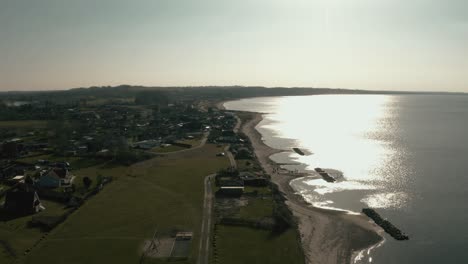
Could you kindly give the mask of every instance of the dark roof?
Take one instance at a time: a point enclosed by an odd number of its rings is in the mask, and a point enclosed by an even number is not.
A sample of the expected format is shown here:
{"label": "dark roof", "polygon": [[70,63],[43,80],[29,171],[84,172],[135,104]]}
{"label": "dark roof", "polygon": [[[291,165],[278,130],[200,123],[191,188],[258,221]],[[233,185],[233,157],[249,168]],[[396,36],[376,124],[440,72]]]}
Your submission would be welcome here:
{"label": "dark roof", "polygon": [[29,211],[33,209],[34,208],[35,192],[36,191],[15,190],[7,192],[5,202],[5,209],[9,210],[20,211]]}
{"label": "dark roof", "polygon": [[53,170],[57,175],[58,176],[61,178],[65,178],[67,174],[67,170],[62,168],[54,168]]}

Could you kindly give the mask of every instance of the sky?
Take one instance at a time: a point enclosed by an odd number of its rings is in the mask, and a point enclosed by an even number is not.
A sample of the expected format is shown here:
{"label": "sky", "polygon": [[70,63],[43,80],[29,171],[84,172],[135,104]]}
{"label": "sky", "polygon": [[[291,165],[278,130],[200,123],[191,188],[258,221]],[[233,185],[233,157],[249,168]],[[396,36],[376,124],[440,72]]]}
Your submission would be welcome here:
{"label": "sky", "polygon": [[320,87],[381,90],[444,91],[468,92],[468,1],[460,0],[209,0],[0,0],[0,90],[44,90],[127,84],[150,86],[256,85],[271,87]]}

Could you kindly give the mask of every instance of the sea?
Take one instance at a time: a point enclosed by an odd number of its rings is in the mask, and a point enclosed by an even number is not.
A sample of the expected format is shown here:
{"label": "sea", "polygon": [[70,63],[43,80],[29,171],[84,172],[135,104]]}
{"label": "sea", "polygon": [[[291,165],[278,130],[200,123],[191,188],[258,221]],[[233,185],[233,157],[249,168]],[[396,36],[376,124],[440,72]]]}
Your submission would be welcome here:
{"label": "sea", "polygon": [[[385,241],[362,258],[356,259],[356,263],[468,263],[468,95],[316,95],[309,96],[268,97],[244,99],[224,103],[225,109],[264,113],[264,118],[256,127],[267,145],[284,151],[269,158],[282,164],[284,168],[293,171],[307,172],[309,176],[295,179],[289,184],[309,202],[320,207],[359,213],[365,207],[372,207],[382,216],[411,237],[409,241],[396,241],[385,233]],[[333,170],[332,175],[338,180],[334,183],[328,183],[313,171],[317,167]],[[307,154],[302,156],[292,151],[293,146],[301,149]]]}

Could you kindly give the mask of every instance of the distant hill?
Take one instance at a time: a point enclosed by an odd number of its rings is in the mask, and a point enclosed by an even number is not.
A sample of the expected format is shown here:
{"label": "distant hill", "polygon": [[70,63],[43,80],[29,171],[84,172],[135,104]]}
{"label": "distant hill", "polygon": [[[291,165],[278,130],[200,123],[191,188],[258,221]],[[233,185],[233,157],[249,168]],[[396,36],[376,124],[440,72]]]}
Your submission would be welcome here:
{"label": "distant hill", "polygon": [[68,90],[51,91],[11,92],[0,92],[0,98],[4,100],[31,101],[46,101],[63,102],[76,101],[84,99],[95,99],[102,98],[111,99],[134,98],[140,95],[149,95],[153,92],[163,93],[169,98],[173,100],[215,99],[220,100],[236,99],[252,97],[277,96],[290,96],[305,95],[328,94],[465,94],[463,93],[423,92],[383,91],[356,90],[344,89],[320,88],[305,88],[293,87],[289,88],[281,87],[275,87],[271,88],[255,86],[217,86],[185,87],[151,87],[123,85],[112,87],[108,86],[102,87],[76,88]]}

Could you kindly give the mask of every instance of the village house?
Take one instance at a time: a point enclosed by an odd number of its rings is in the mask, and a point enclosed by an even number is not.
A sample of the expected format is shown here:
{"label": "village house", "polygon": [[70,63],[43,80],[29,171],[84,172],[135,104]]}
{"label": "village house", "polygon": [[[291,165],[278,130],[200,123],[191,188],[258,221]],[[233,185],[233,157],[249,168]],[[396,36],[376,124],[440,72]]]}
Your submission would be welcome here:
{"label": "village house", "polygon": [[40,187],[47,188],[69,187],[73,182],[75,177],[69,173],[69,171],[65,168],[52,168],[48,170],[43,172],[42,172],[36,184]]}
{"label": "village house", "polygon": [[7,192],[5,200],[4,209],[12,213],[21,214],[27,214],[36,213],[40,211],[46,209],[42,205],[40,201],[39,197],[36,191],[29,187],[24,188],[17,188],[13,190]]}
{"label": "village house", "polygon": [[137,148],[147,150],[157,147],[159,147],[161,144],[161,140],[146,140],[138,142],[137,142],[133,144],[134,148]]}
{"label": "village house", "polygon": [[260,187],[267,186],[269,183],[268,179],[267,179],[264,177],[260,177],[249,172],[240,172],[239,175],[240,178],[243,182],[245,187],[246,186],[253,186]]}

